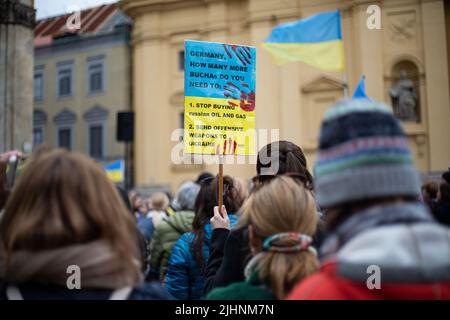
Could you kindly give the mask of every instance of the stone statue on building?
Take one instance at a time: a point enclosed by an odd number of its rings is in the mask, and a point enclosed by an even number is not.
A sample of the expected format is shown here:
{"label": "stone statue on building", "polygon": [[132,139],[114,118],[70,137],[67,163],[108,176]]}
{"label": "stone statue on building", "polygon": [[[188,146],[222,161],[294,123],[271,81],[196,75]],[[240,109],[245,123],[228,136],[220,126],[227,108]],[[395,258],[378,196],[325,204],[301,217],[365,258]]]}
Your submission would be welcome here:
{"label": "stone statue on building", "polygon": [[400,78],[396,84],[392,86],[389,92],[392,99],[394,111],[395,115],[401,120],[407,122],[416,122],[416,123],[420,121],[419,112],[419,101],[417,92],[415,87],[413,81],[409,79],[405,70],[400,71]]}

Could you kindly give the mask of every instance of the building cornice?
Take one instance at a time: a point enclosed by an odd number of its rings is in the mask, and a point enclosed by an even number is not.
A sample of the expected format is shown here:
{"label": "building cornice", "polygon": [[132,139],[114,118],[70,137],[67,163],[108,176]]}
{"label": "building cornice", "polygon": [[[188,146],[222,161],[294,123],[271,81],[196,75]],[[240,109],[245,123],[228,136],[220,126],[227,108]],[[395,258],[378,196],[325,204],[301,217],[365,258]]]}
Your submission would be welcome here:
{"label": "building cornice", "polygon": [[159,12],[178,9],[187,8],[191,8],[197,6],[204,6],[210,3],[228,1],[226,0],[120,0],[118,4],[121,10],[127,15],[132,18],[134,18],[144,13],[155,12]]}
{"label": "building cornice", "polygon": [[6,24],[21,25],[34,30],[36,23],[36,11],[33,7],[11,0],[2,0],[0,3],[0,24]]}
{"label": "building cornice", "polygon": [[105,47],[120,45],[130,45],[130,31],[118,28],[112,32],[94,35],[75,36],[58,39],[47,45],[39,46],[35,47],[35,55],[39,57],[50,54],[51,55],[59,54],[65,52],[70,52],[80,50],[84,50],[92,47],[96,47],[100,46]]}

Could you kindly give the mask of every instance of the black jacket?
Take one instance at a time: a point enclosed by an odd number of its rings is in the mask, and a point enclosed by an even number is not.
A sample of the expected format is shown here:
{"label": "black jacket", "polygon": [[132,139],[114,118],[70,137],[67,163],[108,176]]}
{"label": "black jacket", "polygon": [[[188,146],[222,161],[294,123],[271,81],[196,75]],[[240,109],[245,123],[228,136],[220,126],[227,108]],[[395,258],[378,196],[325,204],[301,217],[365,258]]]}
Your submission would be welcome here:
{"label": "black jacket", "polygon": [[216,287],[222,287],[234,282],[245,281],[244,270],[246,265],[251,257],[251,252],[249,246],[247,227],[242,227],[232,231],[224,229],[214,229],[212,233],[210,248],[210,255],[204,273],[205,278],[204,291],[205,295]]}
{"label": "black jacket", "polygon": [[[109,300],[114,290],[106,289],[82,288],[78,290],[76,289],[71,290],[61,287],[28,284],[24,284],[17,287],[19,290],[21,295],[24,300]],[[153,282],[149,283],[144,283],[139,286],[132,289],[127,298],[127,300],[163,300],[168,299],[167,293],[158,282]],[[0,287],[0,301],[8,299],[6,292],[7,285],[1,282]]]}
{"label": "black jacket", "polygon": [[436,208],[433,213],[437,221],[442,224],[448,226],[450,226],[450,202],[442,202],[437,204]]}

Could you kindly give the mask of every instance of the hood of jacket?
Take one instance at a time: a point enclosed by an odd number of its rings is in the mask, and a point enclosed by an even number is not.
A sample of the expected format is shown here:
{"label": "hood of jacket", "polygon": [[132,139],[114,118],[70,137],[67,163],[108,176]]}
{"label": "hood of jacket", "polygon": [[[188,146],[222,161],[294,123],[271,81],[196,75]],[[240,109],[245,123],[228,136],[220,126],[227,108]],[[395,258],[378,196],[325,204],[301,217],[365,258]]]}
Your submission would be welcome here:
{"label": "hood of jacket", "polygon": [[338,276],[364,283],[375,270],[379,271],[381,283],[429,283],[450,281],[450,229],[435,223],[415,223],[411,224],[384,226],[367,231],[358,235],[341,248],[336,256],[337,268],[336,272]]}
{"label": "hood of jacket", "polygon": [[195,214],[193,211],[179,211],[175,213],[167,220],[168,224],[179,233],[183,234],[192,230],[192,222],[194,218]]}

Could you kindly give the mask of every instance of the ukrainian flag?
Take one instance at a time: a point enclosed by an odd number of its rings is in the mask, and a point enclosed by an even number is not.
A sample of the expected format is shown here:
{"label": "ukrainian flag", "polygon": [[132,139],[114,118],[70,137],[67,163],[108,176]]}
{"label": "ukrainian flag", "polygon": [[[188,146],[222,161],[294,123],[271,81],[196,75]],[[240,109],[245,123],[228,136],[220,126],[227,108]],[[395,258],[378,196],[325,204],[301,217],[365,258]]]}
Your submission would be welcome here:
{"label": "ukrainian flag", "polygon": [[119,183],[124,181],[124,162],[123,160],[119,160],[108,164],[104,166],[104,170],[105,170],[108,177],[112,182]]}
{"label": "ukrainian flag", "polygon": [[325,71],[344,71],[344,54],[341,27],[341,19],[339,10],[334,12],[326,12],[293,22],[283,24],[278,26],[273,29],[270,35],[262,45],[265,48],[271,53],[274,58],[275,62],[279,64],[291,61],[301,61],[308,64]]}

